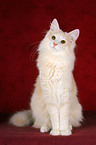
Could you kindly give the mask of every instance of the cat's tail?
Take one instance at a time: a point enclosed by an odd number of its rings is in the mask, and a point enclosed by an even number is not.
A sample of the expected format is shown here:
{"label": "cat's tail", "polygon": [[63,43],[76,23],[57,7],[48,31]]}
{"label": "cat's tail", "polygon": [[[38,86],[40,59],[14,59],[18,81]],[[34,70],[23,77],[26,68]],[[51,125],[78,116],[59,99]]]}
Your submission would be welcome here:
{"label": "cat's tail", "polygon": [[19,127],[27,126],[31,124],[33,120],[32,119],[32,111],[30,110],[23,110],[25,111],[21,111],[16,113],[9,119],[9,123]]}

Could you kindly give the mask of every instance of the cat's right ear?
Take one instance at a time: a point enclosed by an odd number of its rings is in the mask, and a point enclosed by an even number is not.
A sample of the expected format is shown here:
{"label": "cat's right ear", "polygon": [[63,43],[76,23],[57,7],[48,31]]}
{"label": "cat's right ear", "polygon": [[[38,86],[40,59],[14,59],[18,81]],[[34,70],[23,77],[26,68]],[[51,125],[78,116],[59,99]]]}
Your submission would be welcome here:
{"label": "cat's right ear", "polygon": [[52,32],[57,31],[61,28],[59,28],[59,24],[57,20],[58,19],[53,19],[53,20],[50,26],[50,29]]}

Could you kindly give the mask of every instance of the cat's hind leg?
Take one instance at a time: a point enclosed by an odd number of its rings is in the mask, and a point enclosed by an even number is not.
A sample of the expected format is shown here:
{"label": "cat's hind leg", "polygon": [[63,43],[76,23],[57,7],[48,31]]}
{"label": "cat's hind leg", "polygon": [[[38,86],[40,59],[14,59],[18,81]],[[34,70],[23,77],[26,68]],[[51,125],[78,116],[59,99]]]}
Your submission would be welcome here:
{"label": "cat's hind leg", "polygon": [[74,127],[79,127],[80,126],[83,119],[82,110],[82,106],[78,103],[80,102],[76,102],[75,105],[73,105],[75,104],[71,105],[70,114],[70,124]]}

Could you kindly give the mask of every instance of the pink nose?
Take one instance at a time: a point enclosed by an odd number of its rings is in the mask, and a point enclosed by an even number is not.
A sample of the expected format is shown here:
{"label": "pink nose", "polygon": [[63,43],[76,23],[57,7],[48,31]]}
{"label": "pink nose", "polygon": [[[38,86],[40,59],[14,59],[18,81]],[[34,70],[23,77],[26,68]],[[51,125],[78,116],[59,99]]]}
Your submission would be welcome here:
{"label": "pink nose", "polygon": [[53,45],[56,46],[57,45],[54,41]]}

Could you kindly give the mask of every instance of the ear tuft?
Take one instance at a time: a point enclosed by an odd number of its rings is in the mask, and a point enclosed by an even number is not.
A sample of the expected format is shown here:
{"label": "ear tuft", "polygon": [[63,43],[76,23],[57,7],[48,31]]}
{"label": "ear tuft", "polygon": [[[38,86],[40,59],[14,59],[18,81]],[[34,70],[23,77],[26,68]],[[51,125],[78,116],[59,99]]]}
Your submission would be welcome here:
{"label": "ear tuft", "polygon": [[80,32],[80,30],[78,29],[76,29],[68,33],[72,40],[75,41],[78,39]]}
{"label": "ear tuft", "polygon": [[52,31],[56,31],[60,29],[59,26],[57,19],[54,19],[51,24],[50,29]]}

